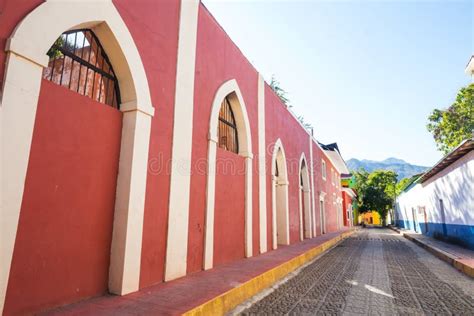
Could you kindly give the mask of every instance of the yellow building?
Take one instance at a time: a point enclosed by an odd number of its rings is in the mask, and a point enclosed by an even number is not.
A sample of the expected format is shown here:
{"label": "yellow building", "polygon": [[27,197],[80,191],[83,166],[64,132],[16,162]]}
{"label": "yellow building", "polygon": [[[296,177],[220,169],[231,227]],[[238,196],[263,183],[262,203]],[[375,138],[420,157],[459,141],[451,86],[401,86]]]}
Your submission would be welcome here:
{"label": "yellow building", "polygon": [[364,223],[367,225],[381,225],[381,219],[379,213],[375,211],[370,211],[372,212],[366,212],[359,215],[359,222],[360,224]]}

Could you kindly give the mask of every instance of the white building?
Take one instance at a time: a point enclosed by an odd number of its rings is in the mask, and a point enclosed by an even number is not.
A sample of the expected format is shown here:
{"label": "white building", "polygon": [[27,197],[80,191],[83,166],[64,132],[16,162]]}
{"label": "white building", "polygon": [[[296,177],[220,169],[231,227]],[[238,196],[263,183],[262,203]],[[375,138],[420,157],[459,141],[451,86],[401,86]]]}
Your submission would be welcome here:
{"label": "white building", "polygon": [[467,139],[412,183],[396,200],[396,224],[401,227],[417,231],[430,236],[458,243],[468,247],[474,250],[474,139]]}

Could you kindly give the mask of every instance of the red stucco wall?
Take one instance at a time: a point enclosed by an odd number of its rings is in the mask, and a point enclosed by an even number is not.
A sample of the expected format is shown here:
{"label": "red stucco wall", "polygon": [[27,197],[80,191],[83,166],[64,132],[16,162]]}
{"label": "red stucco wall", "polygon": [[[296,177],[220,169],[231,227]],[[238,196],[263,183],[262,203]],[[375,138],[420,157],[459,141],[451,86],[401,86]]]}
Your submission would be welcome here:
{"label": "red stucco wall", "polygon": [[[121,128],[121,113],[70,91],[43,81],[14,255],[5,311],[10,313],[36,310],[106,293],[117,167]],[[155,113],[152,119],[144,218],[140,281],[140,289],[163,281],[166,255],[175,87],[180,5],[178,0],[151,1],[141,0],[131,3],[126,0],[113,1],[131,33],[144,65]],[[187,264],[188,273],[202,270],[204,243],[206,201],[208,140],[210,112],[216,91],[226,80],[235,79],[240,88],[249,118],[252,144],[252,215],[253,255],[259,255],[259,236],[258,118],[257,101],[258,73],[203,5],[199,7],[194,95],[192,155]],[[269,87],[265,85],[266,163],[267,171],[267,249],[272,250],[272,193],[271,164],[273,144],[280,137],[288,161],[290,243],[296,243],[300,240],[299,195],[299,161],[303,153],[310,164],[309,136]],[[245,174],[227,174],[219,169],[216,178],[214,241],[214,265],[244,258],[245,206]],[[340,190],[331,184],[331,163],[319,146],[313,143],[314,191],[316,230],[320,235],[319,191],[326,192],[326,232],[336,230],[336,207],[332,193],[342,196]],[[3,81],[6,40],[20,20],[42,1],[0,1],[1,22],[0,26],[0,77]],[[244,157],[218,150],[217,159],[227,159],[238,170],[244,170]],[[325,182],[321,177],[321,160],[323,156],[327,163],[328,177]]]}
{"label": "red stucco wall", "polygon": [[144,218],[140,281],[141,288],[163,281],[165,260],[168,217],[173,121],[174,115],[174,102],[179,22],[179,1],[172,0],[156,1],[139,0],[132,3],[126,0],[114,0],[114,3],[130,31],[141,57],[147,77],[151,95],[152,104],[156,110],[152,119],[149,152],[149,164],[148,168]]}
{"label": "red stucco wall", "polygon": [[352,198],[344,191],[342,192],[343,204],[343,212],[344,226],[350,226],[349,224],[350,218],[349,218],[347,213],[348,207],[348,205],[352,204]]}
{"label": "red stucco wall", "polygon": [[219,148],[217,150],[217,167],[215,201],[215,209],[214,214],[215,218],[214,229],[214,266],[224,263],[239,259],[244,258],[245,254],[245,222],[244,218],[245,214],[245,158]]}
{"label": "red stucco wall", "polygon": [[47,81],[43,80],[40,95],[20,217],[6,299],[5,314],[20,314],[74,301],[81,298],[107,293],[111,242],[121,131],[122,113],[117,110]]}
{"label": "red stucco wall", "polygon": [[[265,109],[266,131],[266,141],[267,155],[266,159],[267,167],[267,203],[269,222],[269,233],[270,242],[272,239],[271,233],[272,229],[271,221],[272,217],[272,180],[271,175],[272,157],[274,144],[279,138],[281,140],[286,157],[289,184],[288,189],[288,194],[290,237],[290,243],[294,243],[300,240],[300,233],[299,200],[298,196],[299,192],[299,178],[300,158],[303,152],[307,160],[310,160],[309,145],[309,136],[299,123],[289,112],[272,90],[266,84],[265,93]],[[271,243],[269,242],[269,249],[271,249]]]}
{"label": "red stucco wall", "polygon": [[[257,82],[258,76],[256,71],[245,58],[240,51],[205,8],[201,6],[199,10],[198,25],[195,79],[192,162],[193,170],[191,181],[187,268],[188,272],[198,271],[202,269],[204,242],[205,215],[206,201],[206,176],[208,148],[208,138],[211,108],[215,94],[220,86],[229,79],[236,79],[242,94],[246,107],[250,123],[253,153],[256,154],[258,149],[257,120]],[[259,234],[258,225],[258,178],[255,172],[258,161],[253,159],[253,197],[252,201],[253,209],[253,245],[254,253],[258,253]],[[221,200],[225,201],[233,200],[232,192],[219,190],[216,180],[216,201]],[[235,221],[244,223],[244,217],[234,217]],[[227,205],[231,210],[237,207],[238,203],[234,205]],[[237,241],[241,239],[240,234],[232,237]],[[236,209],[236,214],[244,214]],[[216,216],[214,226],[218,224]],[[217,264],[223,260],[217,259]],[[215,214],[219,211],[216,207]],[[219,251],[215,255],[219,256]]]}
{"label": "red stucco wall", "polygon": [[[324,202],[325,206],[326,233],[327,232],[337,231],[337,207],[334,203],[334,193],[336,194],[336,198],[341,196],[340,185],[337,187],[331,183],[331,168],[335,170],[335,169],[328,157],[324,153],[322,149],[315,143],[313,143],[313,162],[314,174],[315,190],[314,188],[317,226],[317,235],[320,235],[321,231],[321,224],[319,199],[321,191],[326,193]],[[326,181],[322,177],[322,160],[326,161],[327,174]],[[338,176],[341,174],[335,172]]]}

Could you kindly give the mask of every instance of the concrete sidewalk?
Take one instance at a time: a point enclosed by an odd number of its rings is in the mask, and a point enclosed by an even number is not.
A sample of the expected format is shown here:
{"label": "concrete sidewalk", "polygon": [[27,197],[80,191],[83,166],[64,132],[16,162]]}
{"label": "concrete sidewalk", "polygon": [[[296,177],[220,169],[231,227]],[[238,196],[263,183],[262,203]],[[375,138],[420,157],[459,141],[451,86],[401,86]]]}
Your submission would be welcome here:
{"label": "concrete sidewalk", "polygon": [[429,237],[412,231],[401,229],[397,227],[390,226],[390,228],[396,231],[400,234],[424,248],[439,258],[449,263],[462,272],[470,277],[474,278],[474,251],[452,244]]}
{"label": "concrete sidewalk", "polygon": [[208,314],[217,315],[225,313],[247,299],[273,284],[288,274],[352,234],[354,230],[346,229],[305,240],[292,246],[281,246],[276,250],[254,257],[219,266],[213,269],[192,274],[177,280],[159,284],[143,289],[138,292],[123,296],[116,296],[108,295],[91,299],[43,312],[42,315],[88,315],[92,314],[109,315],[179,315],[183,314],[194,315],[203,315]]}

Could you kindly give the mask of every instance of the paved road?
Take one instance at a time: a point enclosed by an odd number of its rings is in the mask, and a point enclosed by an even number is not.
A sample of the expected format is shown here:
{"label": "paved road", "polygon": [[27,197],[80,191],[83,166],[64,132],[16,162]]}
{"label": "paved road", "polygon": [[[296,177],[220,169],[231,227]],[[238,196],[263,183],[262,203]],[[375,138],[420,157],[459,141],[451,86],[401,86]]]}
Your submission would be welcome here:
{"label": "paved road", "polygon": [[298,274],[276,287],[266,296],[255,302],[248,302],[240,307],[244,315],[265,314],[295,314],[368,315],[433,315],[474,315],[474,280],[462,274],[452,267],[411,242],[387,229],[372,228],[361,230],[301,270]]}

